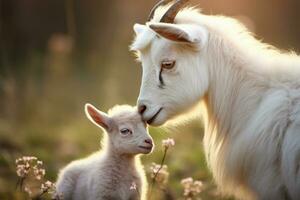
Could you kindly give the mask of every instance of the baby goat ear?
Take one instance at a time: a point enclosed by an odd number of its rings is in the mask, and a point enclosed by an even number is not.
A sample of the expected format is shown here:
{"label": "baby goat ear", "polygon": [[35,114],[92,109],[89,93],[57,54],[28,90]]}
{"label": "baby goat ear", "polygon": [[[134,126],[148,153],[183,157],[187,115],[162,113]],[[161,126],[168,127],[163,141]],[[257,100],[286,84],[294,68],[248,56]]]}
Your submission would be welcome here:
{"label": "baby goat ear", "polygon": [[172,41],[178,42],[182,42],[203,45],[207,40],[207,34],[208,34],[206,29],[198,25],[184,24],[180,24],[160,23],[152,23],[148,25],[150,26],[149,27],[159,35],[163,37]]}
{"label": "baby goat ear", "polygon": [[85,111],[86,115],[90,121],[91,121],[98,126],[105,129],[105,130],[109,130],[111,128],[112,124],[111,118],[105,113],[100,111],[92,105],[90,104],[86,104],[85,107]]}

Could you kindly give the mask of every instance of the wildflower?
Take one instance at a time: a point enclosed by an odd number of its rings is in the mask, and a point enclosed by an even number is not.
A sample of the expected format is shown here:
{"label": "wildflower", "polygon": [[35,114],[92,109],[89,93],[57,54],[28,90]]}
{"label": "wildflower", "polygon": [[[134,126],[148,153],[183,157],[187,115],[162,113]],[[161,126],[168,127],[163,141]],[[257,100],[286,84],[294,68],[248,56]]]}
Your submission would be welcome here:
{"label": "wildflower", "polygon": [[41,161],[37,161],[37,165],[41,166],[42,164],[43,166],[43,162]]}
{"label": "wildflower", "polygon": [[35,165],[33,168],[33,172],[36,179],[39,180],[40,180],[44,177],[45,173],[45,169],[41,168],[40,169],[40,165]]}
{"label": "wildflower", "polygon": [[201,181],[194,181],[193,178],[189,177],[189,178],[182,179],[181,184],[183,185],[184,189],[184,196],[187,197],[191,198],[194,197],[202,192],[203,185]]}
{"label": "wildflower", "polygon": [[45,181],[47,182],[41,184],[41,192],[44,193],[48,192],[49,193],[54,193],[56,189],[56,188],[55,184],[48,180],[49,181]]}
{"label": "wildflower", "polygon": [[162,145],[164,148],[168,148],[175,145],[175,143],[174,139],[170,138],[167,139],[163,140],[162,141]]}
{"label": "wildflower", "polygon": [[[16,159],[16,172],[20,179],[18,183],[18,186],[22,189],[30,196],[35,196],[38,194],[32,194],[37,192],[32,192],[32,191],[36,191],[36,188],[32,188],[29,183],[32,182],[32,178],[38,180],[39,184],[38,189],[40,186],[40,194],[36,197],[41,197],[43,194],[48,193],[54,193],[56,189],[55,184],[49,181],[42,183],[46,172],[44,168],[43,167],[43,162],[32,156],[23,156],[23,157]],[[63,199],[61,198],[55,198],[58,199]]]}
{"label": "wildflower", "polygon": [[135,182],[132,182],[131,187],[130,185],[130,190],[136,190],[137,188],[137,186]]}
{"label": "wildflower", "polygon": [[169,138],[165,140],[162,140],[162,145],[164,149],[164,151],[162,159],[160,163],[161,164],[152,163],[151,167],[150,168],[151,172],[151,176],[152,180],[149,191],[149,199],[151,199],[152,191],[154,184],[157,183],[162,190],[165,191],[165,188],[168,181],[169,174],[167,165],[164,165],[164,164],[169,146],[170,147],[175,145],[175,143],[174,139]]}
{"label": "wildflower", "polygon": [[199,193],[202,191],[203,183],[200,181],[194,181],[194,184],[193,191],[198,194]]}
{"label": "wildflower", "polygon": [[25,165],[21,164],[17,166],[16,172],[18,176],[22,178],[28,175],[29,171],[26,167]]}
{"label": "wildflower", "polygon": [[26,164],[18,164],[16,170],[17,175],[22,178],[23,178],[29,174],[30,166],[30,164],[29,166],[26,162]]}
{"label": "wildflower", "polygon": [[151,172],[151,178],[155,180],[158,184],[163,185],[165,185],[168,181],[169,174],[167,165],[161,165],[154,163],[153,162],[150,168]]}
{"label": "wildflower", "polygon": [[24,178],[28,175],[31,169],[32,165],[35,165],[33,164],[39,160],[35,157],[31,156],[23,156],[23,157],[16,159],[16,161],[15,161],[17,166],[16,167],[16,172],[19,177]]}
{"label": "wildflower", "polygon": [[185,187],[189,187],[193,182],[193,178],[189,177],[181,180],[181,184]]}

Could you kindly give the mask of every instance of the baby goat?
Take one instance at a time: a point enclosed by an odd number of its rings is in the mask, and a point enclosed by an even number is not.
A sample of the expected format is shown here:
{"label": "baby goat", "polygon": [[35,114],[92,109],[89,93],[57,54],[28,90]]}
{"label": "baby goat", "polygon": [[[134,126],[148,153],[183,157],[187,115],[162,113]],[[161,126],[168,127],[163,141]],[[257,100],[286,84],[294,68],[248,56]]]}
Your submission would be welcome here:
{"label": "baby goat", "polygon": [[[153,147],[153,141],[147,130],[147,126],[143,121],[135,108],[127,105],[117,106],[113,107],[107,114],[98,110],[90,104],[85,104],[85,111],[88,118],[96,125],[104,129],[105,135],[103,145],[103,149],[86,158],[72,162],[62,169],[58,177],[57,184],[57,194],[62,194],[64,200],[97,200],[140,200],[146,198],[146,193],[147,183],[144,171],[139,158],[138,154],[147,154],[151,152]],[[131,188],[134,183],[134,189]]]}

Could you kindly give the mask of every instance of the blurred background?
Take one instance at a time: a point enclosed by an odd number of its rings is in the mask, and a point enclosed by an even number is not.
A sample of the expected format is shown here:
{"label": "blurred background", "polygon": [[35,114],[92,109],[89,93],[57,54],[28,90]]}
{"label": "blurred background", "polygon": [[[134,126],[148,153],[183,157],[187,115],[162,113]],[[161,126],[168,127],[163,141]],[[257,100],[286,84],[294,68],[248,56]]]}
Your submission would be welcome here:
{"label": "blurred background", "polygon": [[[102,110],[106,111],[115,104],[135,104],[138,95],[141,76],[141,69],[134,56],[128,49],[134,34],[132,28],[134,23],[144,23],[152,6],[157,2],[155,0],[13,0],[0,0],[0,199],[23,199],[15,190],[17,179],[15,172],[15,159],[22,155],[33,155],[44,161],[47,172],[47,178],[54,181],[58,170],[72,160],[85,156],[98,149],[101,136],[101,132],[87,120],[83,111],[83,107],[86,102],[92,103]],[[190,5],[197,5],[206,14],[222,14],[238,18],[244,23],[262,40],[282,49],[300,51],[300,0],[193,0]],[[162,156],[161,139],[172,137],[177,141],[175,147],[168,152],[166,163],[169,168],[169,191],[176,200],[182,198],[183,190],[180,184],[181,179],[188,177],[203,181],[205,187],[200,195],[201,199],[222,199],[218,194],[206,165],[202,150],[201,142],[203,133],[200,117],[189,124],[170,131],[160,128],[151,128],[150,131],[156,142],[157,148],[152,155],[142,157],[147,170],[151,162],[159,163]],[[157,193],[156,199],[167,199],[161,194]]]}

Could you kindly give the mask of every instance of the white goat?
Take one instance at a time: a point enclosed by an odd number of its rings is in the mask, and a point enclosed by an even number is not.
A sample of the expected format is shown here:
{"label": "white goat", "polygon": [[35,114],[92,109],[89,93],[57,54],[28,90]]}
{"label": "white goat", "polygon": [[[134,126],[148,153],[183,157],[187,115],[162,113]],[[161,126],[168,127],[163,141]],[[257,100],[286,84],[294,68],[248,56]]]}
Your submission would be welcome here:
{"label": "white goat", "polygon": [[[145,176],[144,171],[139,158],[136,154],[147,154],[151,152],[153,146],[152,137],[148,134],[146,125],[142,120],[136,109],[130,106],[117,106],[110,110],[108,115],[98,110],[90,104],[86,104],[85,109],[87,117],[96,125],[104,129],[106,133],[104,139],[102,150],[84,159],[71,162],[60,173],[57,182],[57,195],[63,194],[63,200],[109,200],[136,200],[145,199],[146,195],[147,182]],[[134,182],[136,189],[129,189]]]}
{"label": "white goat", "polygon": [[224,194],[233,195],[240,199],[263,199],[267,200],[286,199],[300,199],[300,57],[293,53],[284,53],[255,39],[242,24],[235,19],[221,16],[211,16],[205,15],[194,9],[188,8],[178,11],[186,1],[179,0],[173,5],[161,6],[157,8],[151,21],[143,25],[137,24],[133,26],[137,37],[131,46],[131,50],[135,51],[143,67],[142,83],[138,100],[139,108],[144,120],[155,126],[162,125],[168,120],[191,109],[199,102],[203,102],[205,130],[204,141],[205,152],[208,164],[219,187]]}

